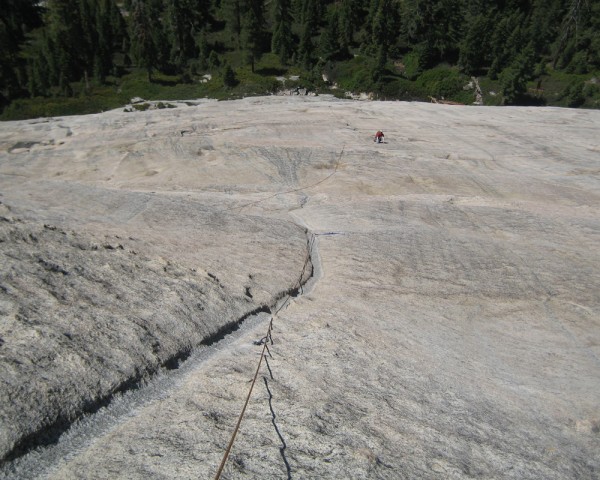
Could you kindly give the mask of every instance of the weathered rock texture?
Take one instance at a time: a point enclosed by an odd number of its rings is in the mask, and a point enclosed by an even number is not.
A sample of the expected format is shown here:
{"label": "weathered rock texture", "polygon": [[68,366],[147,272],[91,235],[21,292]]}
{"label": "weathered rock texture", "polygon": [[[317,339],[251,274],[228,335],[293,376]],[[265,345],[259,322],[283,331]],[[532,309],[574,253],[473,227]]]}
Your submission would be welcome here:
{"label": "weathered rock texture", "polygon": [[[97,409],[108,396],[131,387],[161,367],[173,368],[196,346],[211,339],[250,313],[272,306],[285,289],[262,296],[263,304],[256,304],[253,293],[255,272],[247,272],[245,290],[233,291],[222,284],[217,274],[203,271],[198,267],[178,264],[162,257],[145,256],[142,242],[118,236],[99,238],[62,230],[50,225],[33,226],[23,221],[4,221],[1,227],[0,252],[3,256],[3,270],[0,280],[2,295],[2,374],[3,386],[0,396],[2,406],[2,448],[13,455],[23,448],[50,441],[83,412]],[[286,233],[281,242],[297,241],[284,253],[297,260],[307,259],[306,240],[301,229],[279,225],[279,233]],[[297,287],[303,266],[300,261],[286,279],[289,291]]]}
{"label": "weathered rock texture", "polygon": [[[39,426],[76,416],[83,406],[183,354],[227,323],[274,301],[308,276],[306,228],[318,238],[313,257],[318,276],[315,286],[276,315],[268,367],[264,365],[223,478],[434,478],[595,479],[600,471],[600,178],[599,112],[550,109],[464,107],[399,103],[359,103],[329,99],[273,97],[141,113],[108,112],[102,115],[4,124],[0,133],[0,188],[3,194],[1,324],[2,432],[5,451]],[[211,478],[217,469],[243,403],[258,360],[264,323],[215,353],[163,396],[122,418],[92,441],[72,446],[72,453],[36,466],[33,455],[5,466],[5,477],[86,478]],[[382,128],[388,143],[374,146],[371,134]]]}

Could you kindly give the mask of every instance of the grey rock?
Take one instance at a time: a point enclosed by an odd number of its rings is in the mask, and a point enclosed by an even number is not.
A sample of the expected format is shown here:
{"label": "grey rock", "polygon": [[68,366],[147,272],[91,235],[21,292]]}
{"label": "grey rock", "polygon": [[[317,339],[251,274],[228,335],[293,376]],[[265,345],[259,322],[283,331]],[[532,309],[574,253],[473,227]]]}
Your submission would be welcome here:
{"label": "grey rock", "polygon": [[[222,478],[412,478],[595,479],[600,468],[600,378],[600,296],[598,145],[599,112],[588,110],[472,107],[395,102],[358,102],[306,96],[274,96],[129,115],[117,111],[95,116],[7,124],[0,132],[1,243],[1,379],[19,402],[1,399],[3,432],[11,432],[13,444],[29,430],[28,422],[63,415],[69,422],[86,398],[96,401],[123,381],[149,378],[153,370],[167,369],[171,352],[192,352],[179,370],[161,372],[134,395],[117,396],[95,414],[82,417],[53,445],[9,462],[0,471],[0,478],[213,478],[237,421],[266,340],[269,348]],[[194,345],[229,321],[281,300],[310,275],[314,265],[314,276],[297,297],[278,304],[271,333],[267,314],[214,346],[194,364]],[[22,139],[38,143],[28,151],[8,152]],[[378,129],[385,131],[387,143],[374,146],[370,136]],[[58,124],[73,133],[52,144],[60,133]],[[178,380],[155,387],[178,372]]]}
{"label": "grey rock", "polygon": [[[0,365],[1,449],[3,456],[10,458],[33,446],[50,442],[83,413],[97,410],[117,392],[134,387],[161,368],[174,368],[197,345],[208,342],[248,313],[261,307],[244,291],[232,291],[213,274],[160,257],[147,255],[141,242],[113,237],[97,237],[48,225],[41,226],[25,221],[0,224],[0,253],[3,259],[0,277],[0,302],[3,320],[0,329],[2,361]],[[302,250],[306,241],[302,229],[288,230],[289,236],[296,235],[299,239],[294,254],[307,255]],[[298,279],[295,270],[280,290],[293,289]],[[266,307],[274,306],[278,292],[260,299]]]}

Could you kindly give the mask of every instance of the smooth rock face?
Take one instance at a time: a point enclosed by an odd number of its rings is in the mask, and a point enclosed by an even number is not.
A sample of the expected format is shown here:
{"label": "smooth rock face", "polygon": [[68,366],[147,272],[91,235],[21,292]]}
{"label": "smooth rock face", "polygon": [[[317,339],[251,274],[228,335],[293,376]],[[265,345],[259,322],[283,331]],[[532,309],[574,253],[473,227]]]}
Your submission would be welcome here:
{"label": "smooth rock face", "polygon": [[[600,112],[553,109],[464,107],[405,103],[360,103],[330,99],[270,97],[138,113],[108,112],[100,115],[2,124],[0,130],[0,215],[0,309],[1,444],[5,455],[21,440],[58,419],[69,422],[91,403],[185,353],[226,324],[263,305],[268,305],[309,277],[307,233],[314,234],[315,284],[274,316],[273,340],[222,478],[470,478],[595,479],[600,473],[600,142]],[[267,326],[264,321],[206,359],[160,398],[149,401],[83,443],[73,443],[70,453],[43,461],[33,454],[4,466],[5,478],[211,478],[220,464],[256,368]],[[374,145],[371,135],[383,129],[387,143]]]}

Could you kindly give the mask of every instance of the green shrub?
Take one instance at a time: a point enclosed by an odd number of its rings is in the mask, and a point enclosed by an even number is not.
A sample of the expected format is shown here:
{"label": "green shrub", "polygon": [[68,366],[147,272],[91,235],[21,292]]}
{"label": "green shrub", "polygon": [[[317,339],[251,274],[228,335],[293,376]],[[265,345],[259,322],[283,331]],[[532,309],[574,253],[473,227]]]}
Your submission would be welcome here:
{"label": "green shrub", "polygon": [[583,95],[585,98],[585,102],[584,106],[588,106],[592,108],[600,108],[600,85],[595,83],[587,82],[583,89]]}
{"label": "green shrub", "polygon": [[136,110],[141,111],[145,111],[149,109],[150,108],[150,104],[148,103],[143,103],[139,104],[135,104],[131,106]]}
{"label": "green shrub", "polygon": [[499,79],[502,88],[503,102],[508,105],[511,105],[517,103],[519,98],[523,96],[527,91],[526,84],[526,79],[518,69],[512,67],[508,67],[501,72]]}
{"label": "green shrub", "polygon": [[404,56],[403,60],[404,68],[404,74],[408,80],[413,80],[417,79],[422,72],[419,61],[419,52],[414,51]]}
{"label": "green shrub", "polygon": [[584,95],[584,82],[580,80],[574,80],[567,86],[563,92],[562,96],[566,99],[566,103],[568,107],[572,108],[576,108],[582,106],[585,102],[586,99]]}
{"label": "green shrub", "polygon": [[437,98],[452,99],[458,96],[463,96],[463,87],[468,81],[467,77],[458,73],[457,71],[448,67],[441,66],[424,72],[419,77],[416,82],[420,87],[428,96],[432,96]]}
{"label": "green shrub", "polygon": [[410,80],[414,80],[429,68],[433,66],[432,62],[433,58],[433,53],[427,44],[423,44],[415,46],[411,52],[404,56],[403,61],[405,67],[404,76]]}
{"label": "green shrub", "polygon": [[588,72],[588,68],[587,53],[583,51],[579,51],[574,54],[571,60],[566,68],[566,72],[569,73],[580,74],[584,74]]}
{"label": "green shrub", "polygon": [[373,90],[374,86],[371,71],[372,60],[363,56],[357,56],[349,61],[336,64],[331,70],[330,80],[338,84],[340,88],[346,91],[359,92],[367,92]]}
{"label": "green shrub", "polygon": [[112,109],[124,104],[119,96],[93,95],[88,96],[72,97],[67,98],[63,97],[51,98],[37,97],[33,99],[19,99],[12,102],[4,111],[0,117],[0,120],[19,120],[31,118],[84,114],[95,113]]}
{"label": "green shrub", "polygon": [[380,90],[380,97],[383,99],[394,99],[408,101],[425,100],[427,97],[427,93],[418,83],[402,78],[400,78],[384,83]]}
{"label": "green shrub", "polygon": [[238,82],[236,78],[235,73],[229,64],[228,63],[225,67],[223,75],[223,82],[224,86],[230,88],[236,86]]}

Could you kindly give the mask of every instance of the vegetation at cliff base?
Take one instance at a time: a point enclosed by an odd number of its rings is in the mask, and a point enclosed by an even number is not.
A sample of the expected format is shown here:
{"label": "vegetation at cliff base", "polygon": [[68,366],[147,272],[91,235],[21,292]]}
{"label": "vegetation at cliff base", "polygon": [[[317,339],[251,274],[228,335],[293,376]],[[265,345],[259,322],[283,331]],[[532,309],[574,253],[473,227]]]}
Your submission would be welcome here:
{"label": "vegetation at cliff base", "polygon": [[424,100],[495,105],[547,105],[600,108],[600,0],[365,0],[46,0],[5,0],[0,15],[0,119],[96,112],[125,105],[135,96],[163,100],[206,97],[226,99],[299,88],[345,96],[346,92],[367,93],[377,99]]}

